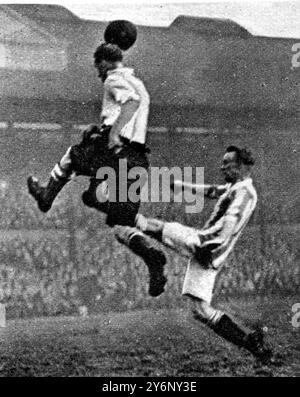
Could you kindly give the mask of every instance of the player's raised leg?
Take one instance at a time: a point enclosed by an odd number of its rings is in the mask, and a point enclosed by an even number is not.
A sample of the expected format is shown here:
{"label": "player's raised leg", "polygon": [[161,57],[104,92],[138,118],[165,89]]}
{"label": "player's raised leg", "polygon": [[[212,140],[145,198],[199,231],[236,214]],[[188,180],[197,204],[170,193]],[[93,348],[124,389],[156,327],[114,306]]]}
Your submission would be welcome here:
{"label": "player's raised leg", "polygon": [[147,218],[141,214],[137,214],[135,223],[137,228],[147,235],[151,236],[169,248],[177,252],[181,255],[189,258],[191,254],[195,254],[196,248],[201,245],[199,235],[196,229],[183,225],[177,222],[165,222],[161,220],[153,218]]}
{"label": "player's raised leg", "polygon": [[82,175],[91,177],[95,177],[99,167],[109,165],[111,160],[111,155],[107,147],[109,129],[105,128],[100,129],[94,125],[90,125],[83,133],[81,142],[79,144],[69,147],[59,162],[55,165],[45,186],[41,185],[37,178],[29,175],[27,182],[29,192],[37,202],[39,209],[44,212],[49,211],[53,202],[60,191],[70,180],[74,175]]}
{"label": "player's raised leg", "polygon": [[143,259],[149,271],[149,295],[155,297],[156,297],[163,293],[167,279],[164,273],[164,267],[166,263],[166,258],[162,250],[159,249],[154,246],[150,238],[135,228],[126,226],[115,226],[115,234],[118,241],[129,248],[134,253]]}
{"label": "player's raised leg", "polygon": [[70,179],[72,172],[70,154],[71,148],[69,148],[59,163],[56,164],[51,172],[50,177],[46,185],[42,186],[38,180],[38,179],[30,175],[27,180],[28,188],[29,192],[34,198],[37,202],[39,209],[43,212],[49,211],[55,198],[61,190]]}

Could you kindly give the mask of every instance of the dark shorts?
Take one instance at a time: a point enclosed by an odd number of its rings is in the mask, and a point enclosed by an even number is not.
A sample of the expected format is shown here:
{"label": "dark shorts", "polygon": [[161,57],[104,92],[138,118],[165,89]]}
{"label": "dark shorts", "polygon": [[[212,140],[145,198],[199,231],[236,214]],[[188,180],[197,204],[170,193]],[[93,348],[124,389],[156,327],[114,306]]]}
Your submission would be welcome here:
{"label": "dark shorts", "polygon": [[[72,147],[71,152],[71,159],[73,171],[78,175],[90,176],[90,185],[88,190],[83,193],[83,202],[87,205],[107,214],[107,218],[106,223],[112,227],[116,225],[134,226],[136,214],[138,213],[140,205],[140,199],[132,201],[127,193],[127,200],[123,202],[120,201],[119,193],[120,181],[128,193],[131,185],[140,179],[139,177],[132,178],[128,178],[128,173],[135,167],[142,167],[147,173],[149,166],[149,162],[147,156],[147,151],[143,145],[135,144],[131,144],[124,139],[124,144],[120,152],[116,154],[113,150],[107,149],[109,129],[101,131],[98,135],[93,136],[88,140]],[[116,179],[116,189],[115,200],[100,203],[97,199],[97,187],[107,178],[97,179],[97,171],[103,167],[110,167],[115,171]],[[120,174],[120,164],[126,164],[127,174],[124,171]],[[126,182],[119,180],[127,175],[126,181]],[[137,196],[141,191],[137,190]]]}

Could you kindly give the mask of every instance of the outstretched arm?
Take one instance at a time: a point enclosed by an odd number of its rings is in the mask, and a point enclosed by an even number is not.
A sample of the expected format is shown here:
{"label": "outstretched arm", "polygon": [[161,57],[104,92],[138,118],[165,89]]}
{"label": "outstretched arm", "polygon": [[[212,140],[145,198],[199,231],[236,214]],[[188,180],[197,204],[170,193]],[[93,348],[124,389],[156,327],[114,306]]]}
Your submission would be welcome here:
{"label": "outstretched arm", "polygon": [[222,194],[224,193],[226,189],[226,185],[217,185],[199,184],[195,184],[187,182],[184,182],[180,180],[175,180],[175,181],[171,183],[171,188],[174,192],[176,195],[176,193],[186,189],[192,192],[193,194],[200,193],[205,195],[205,197],[212,198],[217,198]]}

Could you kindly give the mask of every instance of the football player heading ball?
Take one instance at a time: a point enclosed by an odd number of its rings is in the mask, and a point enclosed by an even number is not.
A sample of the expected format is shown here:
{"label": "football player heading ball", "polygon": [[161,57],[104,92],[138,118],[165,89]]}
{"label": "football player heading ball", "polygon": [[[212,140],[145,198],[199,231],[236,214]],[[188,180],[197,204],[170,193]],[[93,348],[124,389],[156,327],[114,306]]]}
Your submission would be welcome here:
{"label": "football player heading ball", "polygon": [[[83,203],[106,214],[106,224],[114,229],[116,238],[133,252],[143,259],[149,271],[149,294],[154,297],[158,296],[163,292],[167,280],[164,274],[165,256],[162,250],[156,248],[150,238],[134,227],[136,215],[140,205],[140,200],[128,201],[109,200],[109,194],[107,196],[106,182],[97,176],[101,167],[112,167],[118,176],[120,160],[126,160],[128,173],[133,167],[141,167],[147,171],[149,164],[147,154],[149,150],[146,145],[147,125],[150,101],[148,92],[142,81],[134,76],[134,70],[123,65],[123,51],[127,50],[135,43],[137,36],[136,27],[130,21],[118,20],[109,23],[104,33],[105,42],[98,46],[94,54],[94,65],[103,84],[103,93],[102,110],[100,116],[100,127],[92,125],[84,131],[82,140],[79,144],[69,147],[64,155],[52,170],[46,185],[42,186],[37,178],[29,176],[27,181],[29,193],[37,202],[39,209],[44,212],[48,212],[61,189],[75,176],[85,176],[90,178],[90,186],[82,195]],[[99,189],[108,200],[103,203],[98,200]],[[136,179],[128,179],[127,190],[134,183]],[[117,181],[116,187],[120,186]]]}

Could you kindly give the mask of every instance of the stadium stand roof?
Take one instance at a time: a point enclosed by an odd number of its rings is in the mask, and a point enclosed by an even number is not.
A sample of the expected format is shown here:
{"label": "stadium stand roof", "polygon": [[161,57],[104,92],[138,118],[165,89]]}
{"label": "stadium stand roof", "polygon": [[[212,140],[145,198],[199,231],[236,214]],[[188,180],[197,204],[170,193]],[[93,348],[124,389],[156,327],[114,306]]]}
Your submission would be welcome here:
{"label": "stadium stand roof", "polygon": [[33,19],[30,15],[26,16],[15,10],[15,8],[4,4],[0,4],[0,15],[1,19],[0,34],[0,41],[12,41],[22,43],[35,43],[50,42],[57,41],[57,38],[46,28],[48,27],[42,25],[39,20]]}
{"label": "stadium stand roof", "polygon": [[246,29],[235,22],[229,19],[208,18],[204,17],[194,17],[190,16],[180,15],[174,20],[170,26],[170,29],[176,28],[178,29],[192,31],[198,33],[199,35],[212,36],[228,37],[247,38],[253,36]]}
{"label": "stadium stand roof", "polygon": [[17,12],[28,18],[35,19],[55,19],[60,21],[65,20],[74,21],[81,19],[66,8],[62,6],[57,5],[37,4],[8,4],[7,6]]}
{"label": "stadium stand roof", "polygon": [[[64,7],[57,5],[35,4],[7,4],[6,6],[25,17],[29,18],[42,25],[44,29],[48,28],[49,32],[59,37],[64,36],[66,40],[70,39],[74,40],[74,36],[83,32],[77,32],[71,28],[80,24],[83,30],[87,29],[90,34],[95,30],[95,33],[105,26],[107,22],[87,20],[80,18]],[[169,27],[158,27],[138,26],[139,32],[148,31],[165,31],[180,30],[189,31],[203,36],[220,37],[226,37],[247,38],[252,36],[246,29],[230,19],[222,19],[179,15],[172,23]]]}
{"label": "stadium stand roof", "polygon": [[55,39],[78,44],[84,41],[85,45],[88,46],[89,42],[94,44],[95,40],[100,36],[98,31],[102,32],[107,23],[99,21],[89,21],[80,18],[64,7],[56,5],[30,4],[8,4],[4,6],[27,20],[31,20],[33,24],[38,25],[45,31],[46,31]]}
{"label": "stadium stand roof", "polygon": [[[164,27],[154,27],[138,25],[138,41],[126,57],[126,62],[136,69],[137,75],[143,79],[150,93],[153,107],[187,107],[198,115],[200,106],[205,107],[231,109],[258,109],[267,105],[274,108],[297,109],[299,94],[297,83],[298,76],[291,68],[291,48],[294,43],[293,39],[264,38],[252,34],[235,22],[225,19],[217,19],[180,15],[171,25]],[[25,108],[23,101],[24,97],[33,114],[37,115],[38,100],[48,101],[43,108],[44,113],[57,115],[57,108],[75,119],[83,118],[77,113],[86,105],[90,110],[94,105],[98,112],[102,97],[101,88],[93,64],[93,52],[102,40],[106,22],[81,19],[65,8],[60,6],[13,4],[15,5],[0,5],[3,26],[0,28],[2,59],[0,86],[2,97],[6,99],[12,115],[23,112]],[[64,104],[58,107],[58,99]],[[23,55],[23,43],[26,51]],[[88,113],[84,107],[84,116]]]}

